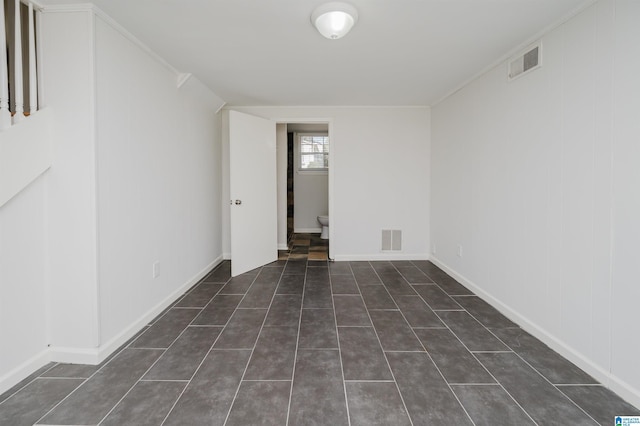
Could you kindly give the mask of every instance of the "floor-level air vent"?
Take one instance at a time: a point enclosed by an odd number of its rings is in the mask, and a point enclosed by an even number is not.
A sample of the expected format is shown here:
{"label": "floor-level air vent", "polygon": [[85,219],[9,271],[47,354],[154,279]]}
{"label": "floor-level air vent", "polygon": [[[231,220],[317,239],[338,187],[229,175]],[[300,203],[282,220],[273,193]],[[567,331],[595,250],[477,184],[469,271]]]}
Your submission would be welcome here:
{"label": "floor-level air vent", "polygon": [[382,242],[381,247],[382,251],[402,251],[402,230],[382,230]]}
{"label": "floor-level air vent", "polygon": [[541,67],[541,44],[535,44],[537,45],[531,46],[522,53],[509,61],[509,80],[515,79],[515,78]]}

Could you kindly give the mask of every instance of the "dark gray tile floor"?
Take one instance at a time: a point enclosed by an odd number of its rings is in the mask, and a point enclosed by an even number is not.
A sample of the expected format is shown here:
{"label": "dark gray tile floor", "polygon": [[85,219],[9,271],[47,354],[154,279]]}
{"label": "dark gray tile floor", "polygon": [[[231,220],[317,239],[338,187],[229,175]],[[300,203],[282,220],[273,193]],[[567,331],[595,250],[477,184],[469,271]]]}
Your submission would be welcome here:
{"label": "dark gray tile floor", "polygon": [[0,397],[0,425],[268,425],[455,425],[567,424],[576,425],[613,424],[613,415],[640,415],[640,411],[624,401],[495,310],[428,261],[334,263],[288,258],[231,279],[229,262],[224,262],[155,320],[134,339],[100,366],[51,364]]}

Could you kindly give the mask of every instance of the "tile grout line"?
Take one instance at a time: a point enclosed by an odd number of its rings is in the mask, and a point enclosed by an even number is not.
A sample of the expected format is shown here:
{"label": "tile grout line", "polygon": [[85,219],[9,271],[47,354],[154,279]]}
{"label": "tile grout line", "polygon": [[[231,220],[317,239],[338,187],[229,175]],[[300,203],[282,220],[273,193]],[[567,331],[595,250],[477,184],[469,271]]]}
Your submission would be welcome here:
{"label": "tile grout line", "polygon": [[[188,388],[204,363],[211,353],[214,347],[230,320],[232,315],[231,315],[214,340],[211,345],[209,349],[194,371],[191,377],[186,384],[183,389],[178,396],[163,419],[160,424],[162,425],[165,423]],[[211,299],[202,309],[202,312],[209,305],[226,285],[231,281],[232,277],[230,277],[225,284]],[[251,286],[257,277],[257,274],[250,285]],[[194,318],[193,322],[197,319],[199,315]]]}
{"label": "tile grout line", "polygon": [[[344,399],[346,410],[348,425],[351,426],[351,416],[348,402],[348,398],[346,386],[347,381],[345,379],[341,348],[340,341],[338,323],[336,314],[332,280],[331,267],[328,268],[329,283],[334,322],[335,326],[336,338],[338,350],[338,356],[340,364],[343,386]],[[351,275],[354,279],[355,283],[355,277],[351,268],[350,264],[348,264]],[[356,285],[357,288],[357,282]]]}
{"label": "tile grout line", "polygon": [[[383,262],[361,262],[368,264],[362,272],[372,270],[375,277],[371,276],[372,278],[384,276],[389,284],[387,284],[379,277],[379,284],[385,288],[385,292],[379,294],[387,293],[398,309],[369,309],[367,304],[364,304],[364,299],[361,292],[363,286],[359,285],[356,279],[356,286],[358,294],[333,294],[333,278],[334,276],[329,268],[329,285],[331,290],[332,306],[337,338],[337,348],[299,348],[302,315],[304,311],[304,296],[308,288],[306,287],[307,274],[310,274],[310,266],[312,269],[319,269],[322,263],[317,261],[317,266],[306,258],[305,277],[302,286],[302,295],[300,300],[300,316],[298,320],[298,332],[296,337],[296,346],[293,359],[293,371],[291,373],[288,405],[287,404],[286,423],[288,425],[296,419],[289,421],[291,416],[293,389],[295,379],[296,365],[299,353],[302,350],[306,351],[322,350],[322,351],[337,351],[340,361],[348,423],[351,424],[351,414],[349,410],[348,396],[347,395],[347,383],[394,383],[399,394],[404,408],[411,424],[414,422],[404,400],[404,397],[386,354],[393,354],[393,353],[415,353],[418,354],[424,352],[432,363],[449,388],[449,389],[467,415],[475,425],[473,420],[462,403],[456,392],[464,392],[463,387],[486,386],[486,391],[495,392],[497,396],[500,392],[500,389],[508,396],[508,399],[505,396],[504,401],[515,404],[512,407],[520,408],[533,424],[538,424],[516,399],[510,394],[501,382],[488,369],[479,359],[496,359],[500,354],[515,354],[514,361],[519,360],[525,369],[529,368],[537,373],[545,382],[549,384],[557,391],[549,391],[548,393],[553,393],[555,398],[554,400],[559,402],[568,400],[572,403],[565,406],[570,410],[572,405],[580,411],[575,414],[583,413],[588,418],[599,424],[591,414],[590,414],[578,404],[581,404],[591,410],[591,407],[579,398],[574,401],[569,391],[572,387],[589,387],[589,393],[596,392],[591,390],[593,388],[609,389],[601,383],[553,383],[551,379],[556,376],[555,372],[562,372],[562,370],[558,370],[552,366],[549,366],[544,362],[537,368],[532,363],[538,363],[542,359],[536,353],[530,354],[527,351],[522,351],[522,355],[512,349],[512,345],[507,344],[498,336],[503,329],[523,329],[516,324],[514,327],[489,327],[491,324],[495,324],[491,315],[487,316],[486,313],[481,309],[479,311],[475,304],[468,305],[475,313],[461,305],[458,300],[469,300],[464,298],[479,297],[474,294],[451,295],[438,282],[413,284],[399,271],[399,268],[407,265],[399,262],[397,265],[389,261],[401,278],[400,279],[406,281],[413,290],[416,290],[419,286],[434,285],[437,286],[447,296],[454,299],[455,302],[462,306],[460,309],[441,309],[435,310],[423,299],[422,295],[418,293],[417,296],[423,301],[428,309],[431,309],[439,319],[442,312],[464,312],[475,321],[478,322],[487,332],[501,343],[505,345],[506,350],[499,350],[499,351],[471,351],[469,348],[451,328],[443,322],[443,327],[413,327],[408,323],[407,318],[413,318],[409,315],[411,312],[407,311],[406,313],[398,306],[398,296],[402,296],[403,291],[401,282],[397,281],[395,275],[391,269],[387,270]],[[176,383],[176,385],[166,385],[171,386],[173,396],[179,390],[177,383],[183,383],[183,389],[172,404],[162,422],[164,425],[170,417],[174,419],[175,415],[171,417],[171,414],[174,413],[181,400],[185,401],[185,392],[194,383],[193,380],[202,367],[206,360],[211,354],[215,353],[215,351],[250,351],[249,357],[235,392],[235,394],[232,393],[233,389],[228,389],[228,392],[225,393],[230,398],[229,407],[225,418],[225,425],[231,419],[230,414],[234,406],[237,410],[241,406],[235,407],[239,391],[244,382],[286,382],[290,380],[285,379],[282,380],[255,379],[245,379],[252,358],[255,355],[256,346],[265,328],[271,327],[266,324],[269,313],[276,296],[278,296],[277,290],[284,275],[286,264],[290,259],[285,260],[285,268],[281,271],[279,283],[276,286],[276,289],[273,294],[252,349],[248,347],[239,349],[220,349],[214,347],[229,324],[232,316],[241,310],[264,310],[264,308],[239,308],[243,300],[243,302],[263,269],[259,269],[257,274],[251,278],[252,280],[244,293],[236,294],[242,296],[232,311],[232,313],[223,325],[192,324],[199,316],[197,314],[191,322],[184,327],[177,336],[166,348],[147,348],[148,347],[134,348],[130,347],[146,333],[152,327],[167,316],[173,310],[194,310],[199,309],[202,312],[208,306],[210,306],[215,298],[220,295],[231,279],[223,283],[220,282],[205,283],[204,281],[195,284],[177,300],[173,302],[152,321],[143,326],[125,345],[115,351],[107,359],[97,366],[96,370],[91,373],[92,367],[85,370],[87,374],[84,374],[84,371],[79,375],[85,375],[86,377],[42,377],[59,366],[66,366],[66,363],[54,363],[0,401],[0,410],[7,401],[14,401],[16,395],[24,392],[25,388],[32,387],[33,384],[41,380],[77,380],[78,384],[73,387],[73,390],[61,392],[55,398],[63,398],[37,420],[35,424],[40,424],[39,422],[51,415],[60,411],[61,406],[71,398],[75,401],[72,395],[82,394],[83,390],[98,380],[102,380],[102,377],[110,371],[113,371],[113,366],[105,373],[105,367],[112,366],[118,357],[121,357],[126,350],[129,355],[135,356],[136,353],[143,350],[157,350],[159,354],[158,356],[131,387],[124,394],[112,407],[110,403],[107,407],[111,407],[101,420],[99,420],[99,426],[108,421],[118,407],[122,405],[123,401],[128,398],[130,401],[133,389],[140,384],[149,382],[161,382]],[[408,325],[424,350],[404,351],[404,350],[383,350],[383,353],[393,380],[346,380],[339,336],[341,329],[347,330],[348,328],[366,328],[371,327],[374,331],[376,338],[381,349],[382,344],[376,328],[370,314],[377,311],[400,312],[401,316]],[[461,353],[468,352],[476,362],[480,364],[487,374],[495,380],[495,383],[453,383],[447,380],[427,349],[431,342],[426,338],[424,342],[417,337],[418,329],[446,330],[455,336],[455,339],[458,340],[465,349]],[[172,348],[188,329],[198,327],[218,328],[219,331],[209,349],[195,369],[189,380],[145,380],[143,379],[160,362],[170,348]],[[357,296],[362,300],[371,324],[370,326],[351,325],[339,326],[337,321],[336,305],[335,305],[335,296]],[[203,308],[184,306],[185,307],[175,306],[195,291],[195,289],[202,284],[220,285],[223,284],[204,306]],[[514,388],[515,395],[519,395],[520,400],[525,404],[530,404],[529,408],[534,412],[543,406],[534,401],[530,401],[529,398],[522,398]],[[219,270],[224,273],[228,264],[222,263],[221,269],[217,267],[210,271],[203,280],[210,276],[217,270]],[[351,276],[355,278],[357,262],[352,266],[351,263],[355,262],[346,262],[351,272]],[[409,262],[431,280],[430,275],[423,271],[421,267],[416,266],[416,261]],[[485,392],[480,387],[474,390],[467,390],[473,394]],[[470,337],[465,334],[465,328],[455,328],[462,336]],[[73,373],[75,370],[63,369],[60,370],[63,375],[66,372]],[[447,288],[451,290],[456,288],[453,280]],[[444,282],[447,286],[450,283],[444,278],[438,279],[439,282]],[[327,308],[309,308],[309,310],[328,310]],[[406,268],[411,278],[414,271]],[[158,385],[158,389],[166,389],[166,386]],[[380,272],[372,265],[381,266]],[[26,397],[33,394],[32,391],[26,392]],[[473,346],[474,339],[469,340],[469,344]],[[478,320],[480,317],[486,320],[486,325],[485,322]],[[594,412],[594,416],[597,416],[599,409]],[[369,279],[364,279],[364,283],[369,283]],[[392,343],[393,347],[403,347]],[[398,292],[400,294],[393,296],[392,293]],[[282,398],[282,405],[284,409],[284,398]],[[389,329],[389,332],[393,333],[394,329]],[[507,342],[511,338],[505,336]],[[408,373],[417,370],[407,370]],[[510,382],[505,378],[505,384]],[[434,271],[435,276],[441,277]],[[342,268],[338,268],[338,272],[342,271]],[[242,284],[242,287],[246,286],[246,282]],[[363,274],[363,278],[366,278],[366,274]],[[385,385],[384,387],[390,387],[391,385]],[[282,389],[286,394],[286,388]],[[164,405],[165,410],[168,404]],[[407,398],[411,393],[407,393]],[[461,397],[466,395],[461,393]],[[144,399],[152,401],[153,399]],[[480,413],[484,413],[481,409]],[[477,346],[482,346],[483,343]],[[573,375],[568,376],[573,378]],[[447,389],[442,387],[442,390]],[[489,362],[487,365],[491,366]],[[76,406],[77,404],[70,404]],[[400,286],[401,292],[398,287]],[[421,279],[417,277],[415,279]]]}
{"label": "tile grout line", "polygon": [[[462,403],[457,395],[454,391],[444,375],[441,370],[433,359],[428,351],[413,329],[410,325],[403,313],[399,308],[395,300],[391,295],[385,285],[385,289],[400,312],[400,313],[414,336],[423,348],[425,353],[429,358],[432,363],[436,369],[454,397],[473,425],[475,425],[474,421],[468,412],[466,408]],[[419,293],[418,295],[430,308],[430,306]],[[390,262],[393,267],[397,269],[394,265]],[[411,287],[414,291],[413,287]],[[383,283],[384,286],[384,280]]]}
{"label": "tile grout line", "polygon": [[[88,377],[74,389],[70,392],[34,423],[36,425],[50,414],[65,401],[72,395],[78,391],[78,389],[88,382],[92,378],[98,374],[104,368],[108,365],[117,357],[130,347],[131,344],[137,340],[141,336],[138,336],[130,342],[125,346],[115,351],[113,355],[100,367]],[[145,333],[139,334],[141,335]]]}
{"label": "tile grout line", "polygon": [[[43,374],[45,374],[58,365],[60,365],[60,363],[54,362],[54,365],[51,366],[44,371],[39,375],[34,377],[14,392],[9,395],[1,401],[0,402],[0,406],[13,397],[28,386],[35,382],[37,380],[41,378],[49,378],[47,377],[42,377]],[[7,392],[10,390],[12,389],[8,389]],[[5,394],[0,395],[1,396]]]}
{"label": "tile grout line", "polygon": [[426,285],[435,284],[432,279],[419,268],[411,261],[409,261],[414,268],[418,269],[418,271],[422,273],[426,278],[431,280],[433,282],[429,283],[411,283],[407,277],[393,264],[393,261],[391,261],[391,264],[395,267],[398,272],[405,280],[408,283],[412,286],[415,285]]}
{"label": "tile grout line", "polygon": [[[546,381],[581,411],[587,415],[591,419],[595,421],[592,416],[583,409],[563,392],[545,376],[528,362],[519,354],[517,352],[513,351],[511,347],[504,342],[497,336],[482,322],[477,319],[472,313],[462,306],[454,299],[454,301],[460,305],[462,309],[458,310],[433,310],[436,314],[440,311],[453,311],[457,312],[462,311],[466,312],[468,314],[483,327],[492,335],[499,341],[512,351],[509,352],[515,354],[519,358],[527,365],[531,368]],[[504,387],[486,368],[477,358],[473,352],[469,351],[472,355],[487,371],[505,391],[518,406],[525,412],[527,416],[533,420],[529,414],[513,397]],[[444,294],[451,298],[458,296],[477,296],[474,294],[470,294],[452,295],[445,291],[435,279],[433,279],[431,275],[425,272],[419,267],[417,268],[423,272],[423,273],[433,280],[435,285],[437,285]],[[456,333],[447,326],[447,327],[454,336],[459,339]],[[469,350],[463,342],[461,342],[467,350]],[[417,267],[412,260],[413,265]],[[483,351],[475,351],[480,353]],[[428,307],[430,305],[427,303]],[[522,328],[518,326],[517,328]]]}
{"label": "tile grout line", "polygon": [[[284,274],[286,267],[286,263],[285,266],[282,270],[278,279],[276,286],[273,291],[269,305],[266,310],[264,317],[252,349],[239,382],[233,398],[226,415],[223,425],[227,423],[230,415],[234,406],[248,368],[250,364],[258,342],[262,333],[274,299],[277,293],[277,289]],[[238,310],[242,302],[253,286],[258,277],[264,270],[265,266],[262,266],[259,273],[254,280],[251,286],[247,291],[243,299],[239,302],[238,307],[234,313]]]}
{"label": "tile grout line", "polygon": [[[307,266],[306,268],[303,280],[302,291],[300,302],[300,311],[298,321],[298,328],[296,338],[296,346],[294,356],[291,379],[291,383],[290,387],[288,404],[287,405],[287,409],[285,425],[288,426],[289,424],[291,409],[291,405],[293,393],[293,389],[295,377],[295,373],[297,361],[299,346],[300,334],[304,302],[304,298],[306,287]],[[283,272],[287,265],[289,261],[287,258]],[[277,293],[277,287],[276,289],[276,295]]]}
{"label": "tile grout line", "polygon": [[[195,284],[190,288],[185,293],[172,303],[159,314],[155,317],[145,326],[152,326],[156,324],[160,320],[183,299],[195,289],[199,285],[206,282],[205,281],[209,276],[223,265],[221,262],[219,265],[214,268],[202,278],[199,282]],[[137,340],[141,335],[136,338]],[[216,294],[220,291],[219,290]]]}
{"label": "tile grout line", "polygon": [[[507,390],[502,384],[484,365],[476,356],[475,353],[512,353],[516,356],[540,376],[559,392],[574,405],[591,419],[595,421],[592,416],[583,409],[570,398],[548,379],[537,369],[534,367],[518,353],[512,349],[510,345],[507,344],[501,339],[488,327],[466,308],[462,310],[465,312],[493,336],[497,340],[511,351],[471,351],[458,336],[454,331],[447,326],[452,334],[456,337],[486,371],[496,380],[511,398],[527,415],[532,421],[537,424],[533,418]],[[517,328],[522,329],[519,326]]]}
{"label": "tile grout line", "polygon": [[[159,355],[157,359],[153,362],[133,385],[129,389],[116,403],[106,414],[98,423],[100,426],[116,408],[130,393],[136,385],[137,386],[141,381],[143,377],[154,367],[167,352],[179,339],[185,332],[198,316],[197,314],[183,329],[167,348],[162,349],[163,353]],[[198,286],[205,281],[200,281],[193,286],[192,289],[171,306],[165,313],[163,317],[169,312],[176,307],[175,305],[185,298],[185,297],[193,292]],[[223,285],[210,299],[206,306],[210,303],[221,290],[225,286]],[[201,313],[204,307],[200,308],[186,307],[179,307],[177,308],[190,309],[199,309]],[[184,385],[183,392],[189,384],[191,379]],[[140,349],[151,349],[149,348],[137,348]],[[142,336],[145,333],[142,333],[138,338]],[[215,340],[219,337],[220,333]],[[192,377],[195,375],[195,371]],[[176,403],[179,398],[176,399]],[[164,423],[164,418],[162,422]],[[161,348],[156,349],[160,350]],[[182,391],[180,395],[182,395]]]}
{"label": "tile grout line", "polygon": [[[159,361],[161,357],[165,354],[168,349],[167,347],[162,354],[158,356],[154,362],[153,362],[127,391],[111,408],[102,418],[97,424],[98,426],[102,424],[105,420],[116,408],[131,392],[136,385],[141,381],[141,378],[145,376]],[[186,383],[185,386],[186,388]]]}
{"label": "tile grout line", "polygon": [[[461,344],[472,356],[485,371],[495,380],[496,384],[500,386],[516,405],[525,413],[528,418],[532,420],[534,424],[538,424],[531,416],[515,399],[506,389],[502,384],[486,367],[475,355],[460,338],[438,314],[434,311],[440,320],[445,326],[445,327]],[[466,409],[451,386],[453,385],[444,377],[445,376],[441,373],[445,381],[449,386],[451,390],[454,394],[456,398],[466,411]],[[462,306],[463,310],[456,310],[453,312],[465,312],[471,316],[474,320],[479,321],[468,312],[469,311]],[[440,369],[432,358],[432,361],[438,370]],[[442,291],[450,297],[445,291],[441,289]],[[505,347],[512,349],[507,345],[505,344]],[[504,344],[500,339],[497,340]],[[470,418],[472,417],[467,413]],[[423,297],[420,295],[421,299]],[[479,353],[481,351],[476,351]],[[429,354],[429,355],[431,359],[431,355]],[[448,312],[443,310],[441,311]],[[514,352],[512,351],[507,353]],[[481,325],[485,325],[481,323]],[[494,335],[494,337],[498,337]]]}
{"label": "tile grout line", "polygon": [[[475,422],[471,416],[467,409],[453,389],[451,383],[447,379],[443,373],[440,368],[431,355],[422,341],[417,335],[414,330],[410,327],[412,332],[421,345],[424,349],[429,358],[439,373],[453,395],[454,397],[467,415],[471,423],[475,425]],[[449,327],[447,323],[442,320],[435,310],[431,309],[445,327],[447,329],[453,334],[452,330]],[[443,293],[450,297],[447,292],[442,289],[433,278],[425,273],[434,283]],[[423,296],[416,291],[418,295],[427,306],[431,308],[431,306],[424,298]],[[404,314],[400,309],[401,315],[406,319],[404,320],[408,323]],[[461,306],[462,310],[464,310],[461,305],[458,304],[458,306]],[[453,335],[457,338],[455,334]],[[413,286],[410,287],[413,289]],[[457,302],[453,301],[457,304]],[[468,348],[464,347],[468,350]]]}
{"label": "tile grout line", "polygon": [[[408,409],[392,368],[391,367],[386,353],[379,337],[378,332],[373,321],[371,317],[369,308],[364,300],[363,296],[363,302],[366,311],[374,333],[382,351],[383,356],[388,368],[392,378],[406,414],[409,421],[412,426],[414,425],[411,413]],[[391,299],[398,309],[398,307],[385,285],[377,270],[373,266],[369,261],[369,265],[380,281],[383,288],[387,293]],[[356,285],[359,291],[361,290],[356,278]],[[355,279],[355,273],[354,276]]]}
{"label": "tile grout line", "polygon": [[[562,395],[564,397],[568,400],[588,417],[596,423],[598,423],[594,418],[581,407],[563,392],[536,368],[533,366],[518,353],[515,351],[501,339],[490,330],[485,324],[480,321],[470,312],[466,311],[468,315],[469,315],[484,328],[493,336],[500,342],[505,346],[511,350],[511,352],[540,376]],[[525,412],[531,417],[527,411],[522,407]],[[477,358],[473,352],[471,352],[473,356],[477,359]],[[507,392],[510,396],[514,399],[509,392]],[[481,363],[483,366],[485,365]]]}
{"label": "tile grout line", "polygon": [[[460,343],[471,355],[482,368],[495,380],[495,384],[501,387],[503,390],[511,399],[525,414],[535,425],[539,425],[532,417],[511,394],[486,366],[477,358],[476,353],[515,353],[512,351],[478,351],[474,352],[470,350],[467,346],[461,339],[449,326],[446,322],[441,319],[446,328]],[[508,348],[511,349],[508,345],[504,345]],[[465,310],[466,313],[470,315],[470,313]],[[459,383],[454,385],[460,385]],[[501,340],[500,342],[504,344]]]}

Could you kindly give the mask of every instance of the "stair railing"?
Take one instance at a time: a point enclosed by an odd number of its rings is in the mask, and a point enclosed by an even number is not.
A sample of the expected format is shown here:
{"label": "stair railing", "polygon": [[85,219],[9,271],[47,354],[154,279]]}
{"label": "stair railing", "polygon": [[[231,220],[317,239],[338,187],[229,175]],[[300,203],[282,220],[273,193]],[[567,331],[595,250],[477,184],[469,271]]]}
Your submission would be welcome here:
{"label": "stair railing", "polygon": [[[28,68],[24,69],[23,56],[23,47],[25,42],[22,36],[23,17],[21,0],[0,0],[0,131],[18,123],[38,110],[38,98],[35,29],[34,21],[35,17],[34,5],[29,1],[24,1],[27,7],[26,16],[28,30],[27,34]],[[29,102],[29,112],[25,112],[24,101],[24,86],[25,80],[28,84]],[[13,19],[13,34],[7,34],[7,23]],[[13,16],[7,16],[11,11],[8,5],[13,2]],[[9,50],[14,55],[6,55]]]}

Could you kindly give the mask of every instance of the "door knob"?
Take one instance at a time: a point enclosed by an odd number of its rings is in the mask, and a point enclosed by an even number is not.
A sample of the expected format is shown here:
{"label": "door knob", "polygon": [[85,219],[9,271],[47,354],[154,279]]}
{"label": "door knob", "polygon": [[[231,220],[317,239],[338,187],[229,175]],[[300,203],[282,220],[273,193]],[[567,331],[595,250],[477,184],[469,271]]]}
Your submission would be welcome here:
{"label": "door knob", "polygon": [[242,201],[240,200],[235,200],[235,204],[237,205],[241,205],[242,203]]}

